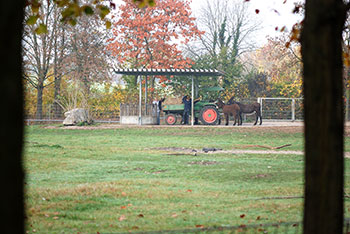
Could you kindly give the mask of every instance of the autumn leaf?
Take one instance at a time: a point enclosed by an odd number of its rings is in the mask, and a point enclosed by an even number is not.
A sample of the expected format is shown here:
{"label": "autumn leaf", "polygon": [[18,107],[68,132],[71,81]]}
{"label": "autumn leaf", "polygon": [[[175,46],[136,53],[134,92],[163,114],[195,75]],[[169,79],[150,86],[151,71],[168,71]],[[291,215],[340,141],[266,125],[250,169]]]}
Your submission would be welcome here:
{"label": "autumn leaf", "polygon": [[175,218],[178,216],[175,212],[173,215],[172,213],[172,217]]}
{"label": "autumn leaf", "polygon": [[48,29],[47,31],[47,26],[44,24],[40,24],[38,28],[35,29],[35,32],[40,35],[40,34],[47,33]]}
{"label": "autumn leaf", "polygon": [[106,21],[105,23],[106,27],[106,29],[110,29],[112,24],[110,21]]}
{"label": "autumn leaf", "polygon": [[126,219],[125,215],[121,215],[118,219],[120,221],[122,221]]}
{"label": "autumn leaf", "polygon": [[110,12],[109,8],[106,6],[101,5],[97,7],[100,9],[100,16],[102,20],[106,17],[106,14],[107,16]]}
{"label": "autumn leaf", "polygon": [[91,6],[86,5],[82,7],[83,10],[86,15],[92,15],[94,12]]}
{"label": "autumn leaf", "polygon": [[256,219],[256,220],[260,220],[261,218],[259,215]]}
{"label": "autumn leaf", "polygon": [[192,192],[192,190],[190,189],[188,189],[187,192]]}
{"label": "autumn leaf", "polygon": [[195,225],[196,228],[204,228],[204,225]]}
{"label": "autumn leaf", "polygon": [[123,209],[126,209],[126,206],[122,206],[119,208]]}
{"label": "autumn leaf", "polygon": [[33,15],[29,17],[26,22],[28,25],[34,25],[37,21],[39,17],[39,15]]}
{"label": "autumn leaf", "polygon": [[240,217],[240,218],[244,218],[245,216],[245,214],[241,214]]}
{"label": "autumn leaf", "polygon": [[258,14],[260,13],[260,10],[259,9],[255,9],[255,13]]}
{"label": "autumn leaf", "polygon": [[139,214],[138,217],[143,218],[144,218],[144,215],[143,214]]}

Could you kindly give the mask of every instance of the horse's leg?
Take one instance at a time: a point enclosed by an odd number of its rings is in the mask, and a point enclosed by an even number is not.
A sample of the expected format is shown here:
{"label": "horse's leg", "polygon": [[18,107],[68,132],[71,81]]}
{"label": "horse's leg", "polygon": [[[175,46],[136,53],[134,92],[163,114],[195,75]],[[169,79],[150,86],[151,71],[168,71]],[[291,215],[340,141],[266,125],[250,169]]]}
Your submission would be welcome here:
{"label": "horse's leg", "polygon": [[258,113],[259,112],[255,111],[256,116],[256,120],[254,124],[255,126],[257,124],[258,118]]}
{"label": "horse's leg", "polygon": [[260,124],[258,125],[262,125],[262,117],[260,109],[259,109],[258,113],[260,120]]}
{"label": "horse's leg", "polygon": [[237,125],[236,124],[236,113],[232,113],[233,117],[234,117],[234,121],[233,126]]}
{"label": "horse's leg", "polygon": [[227,126],[229,123],[229,114],[227,113],[223,114],[225,115],[225,119],[226,121],[225,125]]}
{"label": "horse's leg", "polygon": [[241,111],[238,113],[239,117],[238,115],[239,118],[240,124],[241,126],[243,121],[242,118],[242,112]]}

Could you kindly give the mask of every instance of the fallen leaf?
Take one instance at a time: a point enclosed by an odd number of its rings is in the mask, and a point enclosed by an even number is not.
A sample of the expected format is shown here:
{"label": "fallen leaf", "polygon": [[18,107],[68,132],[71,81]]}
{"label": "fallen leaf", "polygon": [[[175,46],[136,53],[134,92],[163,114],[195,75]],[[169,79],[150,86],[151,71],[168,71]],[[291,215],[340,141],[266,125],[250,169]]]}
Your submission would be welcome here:
{"label": "fallen leaf", "polygon": [[128,205],[129,207],[133,205],[129,203]]}
{"label": "fallen leaf", "polygon": [[60,218],[56,216],[52,218],[54,219],[55,220],[59,219]]}
{"label": "fallen leaf", "polygon": [[255,12],[257,14],[259,14],[260,10],[258,9],[256,9]]}
{"label": "fallen leaf", "polygon": [[126,219],[125,215],[121,215],[118,219],[120,221],[122,221]]}
{"label": "fallen leaf", "polygon": [[204,228],[204,225],[195,225],[196,228]]}
{"label": "fallen leaf", "polygon": [[124,192],[121,193],[122,196],[126,196],[127,194]]}
{"label": "fallen leaf", "polygon": [[256,219],[256,220],[260,220],[261,218],[259,215]]}
{"label": "fallen leaf", "polygon": [[138,217],[143,218],[145,216],[143,214],[139,214]]}
{"label": "fallen leaf", "polygon": [[123,209],[126,209],[126,206],[122,206],[119,208]]}
{"label": "fallen leaf", "polygon": [[241,217],[239,218],[244,218],[245,216],[245,214],[243,214],[239,216]]}
{"label": "fallen leaf", "polygon": [[174,218],[178,216],[175,212],[174,214],[172,214],[173,219]]}
{"label": "fallen leaf", "polygon": [[188,189],[187,192],[192,192],[192,190],[190,189]]}

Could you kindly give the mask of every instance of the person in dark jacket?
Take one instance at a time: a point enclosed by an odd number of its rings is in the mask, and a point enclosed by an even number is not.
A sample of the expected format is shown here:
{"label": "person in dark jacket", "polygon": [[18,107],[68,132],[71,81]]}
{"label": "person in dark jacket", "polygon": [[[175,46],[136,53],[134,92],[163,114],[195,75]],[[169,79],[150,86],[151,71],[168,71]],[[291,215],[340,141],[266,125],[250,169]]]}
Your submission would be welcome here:
{"label": "person in dark jacket", "polygon": [[[190,96],[191,95],[187,95],[183,97],[182,102],[184,105],[183,117],[182,124],[188,124],[189,122],[189,115],[191,114],[192,100]],[[194,100],[194,103],[198,102],[201,99],[199,98],[198,98]]]}
{"label": "person in dark jacket", "polygon": [[153,101],[153,105],[156,105],[156,109],[157,125],[161,124],[160,123],[160,113],[162,109],[162,104],[165,100],[165,98],[160,99],[162,100],[156,101],[158,100]]}

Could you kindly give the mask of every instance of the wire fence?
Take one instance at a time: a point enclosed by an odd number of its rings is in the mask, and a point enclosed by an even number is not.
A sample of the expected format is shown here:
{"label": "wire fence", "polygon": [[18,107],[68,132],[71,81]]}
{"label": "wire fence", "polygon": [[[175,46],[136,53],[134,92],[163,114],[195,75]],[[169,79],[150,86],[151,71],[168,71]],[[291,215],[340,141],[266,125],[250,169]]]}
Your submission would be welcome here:
{"label": "wire fence", "polygon": [[[207,227],[198,227],[194,229],[170,230],[153,231],[145,232],[132,232],[135,234],[184,234],[182,233],[191,234],[200,233],[200,234],[204,233],[217,234],[234,234],[238,233],[247,234],[256,234],[264,233],[275,234],[279,233],[290,234],[299,234],[303,233],[303,227],[302,222],[279,222],[281,223],[263,224],[256,224],[233,226]],[[350,218],[345,218],[344,223],[343,234],[350,234]]]}
{"label": "wire fence", "polygon": [[[239,99],[235,100],[246,104],[254,102],[259,102],[261,106],[262,117],[264,121],[303,121],[303,98],[270,98],[258,97],[260,98]],[[90,109],[89,113],[93,120],[98,123],[120,123],[120,116],[126,115],[130,116],[131,115],[139,116],[139,111],[138,104],[121,104],[118,109],[110,111],[103,111],[96,109]],[[55,110],[52,104],[43,107],[42,117],[38,118],[35,114],[31,115],[27,114],[25,119],[27,124],[40,123],[46,123],[50,122],[54,123],[63,122],[64,118],[64,114],[62,110]],[[149,116],[155,113],[152,103],[145,106],[144,104],[141,109],[143,116]],[[251,122],[255,121],[255,114],[245,114],[243,117],[245,122]],[[350,121],[350,102],[348,102],[344,113],[346,121]]]}

